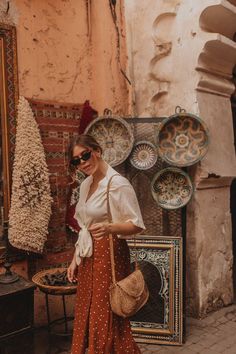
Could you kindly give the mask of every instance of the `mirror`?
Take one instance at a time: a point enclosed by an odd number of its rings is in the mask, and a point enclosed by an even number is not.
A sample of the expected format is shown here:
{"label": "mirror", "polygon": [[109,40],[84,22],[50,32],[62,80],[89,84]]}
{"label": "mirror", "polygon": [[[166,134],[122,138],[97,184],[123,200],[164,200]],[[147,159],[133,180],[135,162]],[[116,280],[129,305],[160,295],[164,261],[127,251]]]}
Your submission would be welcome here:
{"label": "mirror", "polygon": [[0,163],[1,167],[0,190],[0,261],[4,261],[4,253],[6,242],[4,235],[4,226],[8,221],[8,216],[10,205],[11,177],[12,166],[14,157],[15,134],[16,120],[16,108],[18,100],[18,89],[17,66],[16,39],[16,31],[14,26],[3,24],[0,23],[0,142],[1,140],[0,149]]}

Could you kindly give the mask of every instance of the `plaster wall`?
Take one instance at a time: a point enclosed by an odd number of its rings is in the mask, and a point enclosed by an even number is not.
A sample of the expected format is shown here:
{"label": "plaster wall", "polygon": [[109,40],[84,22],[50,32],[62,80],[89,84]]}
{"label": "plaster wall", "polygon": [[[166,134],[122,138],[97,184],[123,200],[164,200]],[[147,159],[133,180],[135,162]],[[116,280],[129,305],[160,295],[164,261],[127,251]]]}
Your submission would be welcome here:
{"label": "plaster wall", "polygon": [[233,290],[232,285],[232,254],[231,219],[229,201],[229,190],[228,186],[222,186],[213,188],[201,189],[196,192],[194,197],[188,207],[187,232],[186,250],[187,256],[187,279],[186,283],[187,293],[187,309],[188,313],[196,317],[203,317],[209,312],[231,303]]}
{"label": "plaster wall", "polygon": [[[231,272],[232,254],[229,209],[229,191],[228,186],[230,178],[236,174],[232,135],[232,119],[230,111],[229,98],[231,90],[229,70],[231,63],[230,59],[224,62],[227,73],[221,66],[222,62],[214,63],[213,74],[220,68],[220,77],[224,76],[225,86],[214,79],[209,85],[209,75],[205,81],[204,70],[209,72],[209,63],[213,65],[212,57],[208,55],[209,49],[206,44],[211,40],[222,43],[222,38],[217,37],[214,32],[217,28],[214,22],[207,25],[208,13],[204,10],[222,1],[213,0],[191,1],[187,0],[125,0],[126,25],[124,22],[122,2],[117,3],[116,14],[112,13],[108,2],[104,0],[97,1],[51,0],[13,0],[6,21],[16,25],[17,31],[19,77],[20,94],[28,97],[65,102],[80,103],[90,98],[91,105],[101,114],[106,107],[112,109],[114,113],[125,114],[131,113],[140,116],[167,116],[173,114],[177,105],[202,117],[210,128],[211,142],[208,155],[193,172],[197,189],[194,199],[188,209],[187,271],[189,312],[197,316],[205,314],[219,305],[228,304],[232,299]],[[225,47],[229,50],[212,51],[219,57],[224,53],[233,53],[231,42],[224,39]],[[125,26],[128,34],[129,72],[126,73]],[[211,181],[205,186],[204,184],[212,173],[220,176],[216,183]],[[231,35],[229,30],[226,34],[223,25],[217,31],[223,35]],[[231,9],[224,12],[223,20],[232,13]],[[128,81],[125,77],[124,72],[132,84],[132,93]],[[213,92],[212,87],[218,87],[218,92]],[[200,76],[204,78],[199,86]],[[204,91],[206,83],[209,92]],[[219,145],[219,140],[224,142],[223,146]],[[226,178],[228,182],[224,184],[222,179]],[[225,91],[225,96],[221,96],[221,91]],[[132,96],[132,109],[129,107]],[[221,14],[221,8],[216,10]],[[209,256],[213,263],[209,263]]]}
{"label": "plaster wall", "polygon": [[[108,0],[93,1],[79,0],[12,0],[8,9],[8,1],[0,0],[0,22],[16,26],[17,40],[19,86],[19,94],[31,98],[57,102],[82,103],[86,100],[90,100],[90,104],[101,115],[106,107],[111,109],[114,114],[129,115],[130,99],[130,84],[126,77],[126,46],[125,25],[123,17],[123,1],[119,1],[114,9]],[[42,293],[35,291],[35,319],[36,325],[45,322],[45,300]],[[62,310],[58,300],[52,304],[52,318],[57,317]],[[73,297],[68,298],[69,309],[73,308]],[[61,262],[60,255],[54,255],[57,260],[54,264]],[[16,265],[16,270],[21,271],[21,265]]]}
{"label": "plaster wall", "polygon": [[138,116],[167,116],[175,113],[175,106],[179,105],[192,113],[198,113],[198,106],[196,98],[195,87],[198,80],[198,73],[193,69],[196,67],[199,53],[202,45],[201,40],[201,32],[198,21],[192,19],[197,19],[202,8],[204,8],[204,1],[198,2],[189,1],[171,0],[166,1],[162,0],[157,1],[151,0],[147,1],[137,0],[126,0],[125,5],[129,48],[128,46],[130,74],[133,86],[135,103],[135,110]]}
{"label": "plaster wall", "polygon": [[222,97],[207,93],[198,92],[196,97],[198,102],[200,115],[206,119],[210,134],[210,142],[209,149],[207,154],[201,163],[201,174],[202,178],[206,178],[210,174],[215,174],[216,176],[230,179],[231,177],[236,175],[236,166],[234,144],[234,133],[232,123],[232,110],[229,97]]}
{"label": "plaster wall", "polygon": [[[49,100],[60,102],[82,103],[88,98],[91,104],[102,115],[104,108],[110,108],[114,113],[129,114],[129,85],[121,71],[126,71],[125,30],[123,18],[122,1],[117,5],[114,21],[109,3],[104,0],[98,2],[69,0],[44,0],[40,1],[34,0],[13,0],[10,5],[9,14],[5,22],[16,25],[17,31],[19,86],[20,94],[27,97]],[[119,34],[119,46],[118,43],[118,32]]]}
{"label": "plaster wall", "polygon": [[210,145],[208,153],[202,161],[189,169],[196,188],[195,195],[187,210],[187,299],[188,313],[196,316],[203,316],[210,311],[231,302],[233,298],[232,277],[232,245],[231,222],[229,207],[229,187],[232,177],[236,175],[236,165],[234,147],[232,117],[230,96],[235,90],[231,80],[233,67],[236,61],[236,47],[232,40],[235,21],[235,7],[233,2],[212,0],[193,1],[185,0],[147,0],[125,0],[125,9],[127,26],[129,69],[133,90],[133,110],[137,116],[168,116],[174,113],[177,105],[202,118],[210,129]]}
{"label": "plaster wall", "polygon": [[17,14],[17,37],[19,84],[20,94],[24,96],[28,97],[58,101],[81,103],[90,96],[90,88],[88,84],[88,79],[90,66],[89,53],[89,43],[87,39],[87,34],[86,11],[85,2],[72,0],[68,1],[59,0],[58,2],[48,0],[36,1],[38,0],[29,1],[14,0],[15,10]]}
{"label": "plaster wall", "polygon": [[130,97],[131,87],[129,79],[126,75],[127,58],[126,49],[126,33],[124,15],[123,0],[116,2],[116,6],[112,7],[108,0],[96,1],[91,1],[91,69],[90,84],[92,101],[95,107],[101,115],[106,107],[111,109],[113,113],[122,116],[130,115]]}

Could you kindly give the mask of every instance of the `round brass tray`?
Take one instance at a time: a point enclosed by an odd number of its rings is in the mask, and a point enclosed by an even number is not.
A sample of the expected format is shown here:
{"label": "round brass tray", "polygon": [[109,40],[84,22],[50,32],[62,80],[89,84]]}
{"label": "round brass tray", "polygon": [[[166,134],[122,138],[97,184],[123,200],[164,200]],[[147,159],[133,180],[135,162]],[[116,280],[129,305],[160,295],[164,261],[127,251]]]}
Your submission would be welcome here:
{"label": "round brass tray", "polygon": [[186,205],[190,200],[192,196],[194,189],[190,178],[187,173],[178,168],[169,167],[162,170],[157,173],[154,177],[151,183],[151,188],[152,196],[159,206],[165,209],[172,210],[180,208]]}
{"label": "round brass tray", "polygon": [[60,285],[54,286],[43,284],[43,282],[42,278],[47,274],[53,274],[59,271],[63,272],[68,268],[51,268],[53,269],[49,269],[41,271],[35,274],[32,278],[32,282],[34,282],[40,289],[42,291],[48,294],[59,295],[67,295],[71,294],[76,293],[77,288],[77,284],[73,284],[66,286]]}
{"label": "round brass tray", "polygon": [[159,156],[169,164],[179,167],[183,167],[192,165],[201,160],[205,155],[208,149],[209,141],[209,133],[206,124],[198,117],[189,113],[179,113],[169,117],[162,122],[158,130],[157,143]]}
{"label": "round brass tray", "polygon": [[123,119],[119,117],[114,117],[100,117],[92,121],[88,126],[84,132],[93,136],[101,146],[103,151],[103,157],[105,161],[113,167],[118,165],[125,161],[129,155],[133,147],[134,137],[130,125]]}

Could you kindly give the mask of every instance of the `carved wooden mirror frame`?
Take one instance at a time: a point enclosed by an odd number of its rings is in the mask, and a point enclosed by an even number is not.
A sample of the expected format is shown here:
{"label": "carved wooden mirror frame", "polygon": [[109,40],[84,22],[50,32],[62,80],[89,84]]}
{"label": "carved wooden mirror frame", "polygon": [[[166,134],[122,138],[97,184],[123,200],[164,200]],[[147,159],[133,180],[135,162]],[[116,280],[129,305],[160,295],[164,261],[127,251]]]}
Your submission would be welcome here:
{"label": "carved wooden mirror frame", "polygon": [[[16,108],[18,101],[18,81],[17,58],[16,35],[16,30],[14,26],[3,24],[0,23],[0,112],[1,134],[1,197],[1,225],[8,220],[8,216],[10,205],[11,177],[12,168],[14,156],[16,122]],[[4,241],[1,234],[0,241],[0,256],[4,248]]]}

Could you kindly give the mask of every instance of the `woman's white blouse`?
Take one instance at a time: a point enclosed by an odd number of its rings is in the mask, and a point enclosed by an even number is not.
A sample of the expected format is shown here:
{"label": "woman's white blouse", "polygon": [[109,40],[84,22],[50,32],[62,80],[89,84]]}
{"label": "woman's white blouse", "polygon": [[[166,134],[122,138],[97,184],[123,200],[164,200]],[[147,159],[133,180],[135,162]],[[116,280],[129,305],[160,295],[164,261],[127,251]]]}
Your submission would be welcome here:
{"label": "woman's white blouse", "polygon": [[93,180],[92,176],[87,177],[81,184],[80,189],[80,197],[75,210],[75,216],[81,229],[79,233],[78,239],[75,245],[76,249],[76,261],[78,265],[81,261],[81,257],[91,257],[93,250],[93,245],[92,238],[88,230],[88,227],[95,223],[108,222],[107,205],[107,194],[106,196],[108,182],[111,177],[116,174],[113,178],[110,186],[109,199],[112,218],[113,223],[131,222],[135,225],[145,230],[145,228],[135,191],[129,181],[124,177],[118,174],[109,164],[106,175],[99,183],[97,189],[87,200],[87,198],[91,184]]}

